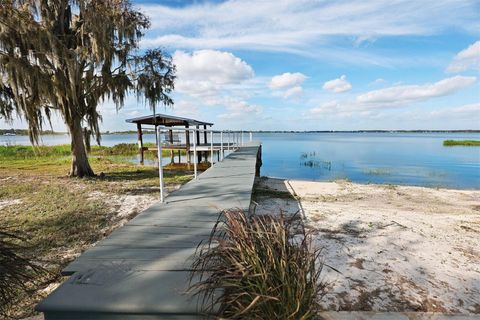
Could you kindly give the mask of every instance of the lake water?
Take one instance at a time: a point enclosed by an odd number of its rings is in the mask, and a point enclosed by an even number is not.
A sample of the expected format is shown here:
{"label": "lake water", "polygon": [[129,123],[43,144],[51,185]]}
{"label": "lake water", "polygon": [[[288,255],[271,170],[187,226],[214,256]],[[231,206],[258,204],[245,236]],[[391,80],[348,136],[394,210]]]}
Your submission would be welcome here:
{"label": "lake water", "polygon": [[[263,163],[261,171],[262,175],[283,178],[328,181],[339,179],[347,179],[353,182],[412,185],[466,189],[480,189],[480,147],[443,147],[443,141],[449,139],[465,139],[480,140],[480,133],[254,133],[254,139],[262,141],[263,147],[262,159]],[[136,134],[127,134],[123,135],[103,135],[102,145],[110,146],[120,143],[136,143]],[[8,137],[0,136],[0,144],[28,144],[28,138],[23,136]],[[68,143],[68,136],[43,136],[43,143],[48,145]],[[156,137],[152,134],[144,134],[144,142],[154,142]]]}

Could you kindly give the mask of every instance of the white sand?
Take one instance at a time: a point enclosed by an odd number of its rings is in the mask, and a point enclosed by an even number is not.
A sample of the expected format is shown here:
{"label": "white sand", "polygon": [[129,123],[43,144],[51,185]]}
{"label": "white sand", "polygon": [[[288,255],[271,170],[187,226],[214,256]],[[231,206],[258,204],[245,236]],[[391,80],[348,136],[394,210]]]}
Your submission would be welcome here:
{"label": "white sand", "polygon": [[300,210],[304,216],[307,226],[315,231],[315,245],[324,248],[325,263],[339,270],[340,274],[325,266],[325,281],[330,283],[329,293],[322,298],[324,309],[333,310],[418,311],[480,313],[480,191],[436,189],[417,187],[355,184],[347,182],[314,182],[269,179],[260,181],[259,188],[291,192],[298,200],[270,195],[257,197],[257,213],[278,212],[282,209],[290,213]]}
{"label": "white sand", "polygon": [[0,211],[8,206],[16,205],[21,203],[23,201],[20,199],[15,199],[11,200],[0,200]]}

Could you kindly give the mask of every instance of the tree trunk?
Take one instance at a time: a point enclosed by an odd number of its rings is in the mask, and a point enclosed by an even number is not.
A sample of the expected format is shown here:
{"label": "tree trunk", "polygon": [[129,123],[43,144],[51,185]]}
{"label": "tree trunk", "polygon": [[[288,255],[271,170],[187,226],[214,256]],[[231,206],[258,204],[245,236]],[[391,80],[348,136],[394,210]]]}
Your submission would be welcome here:
{"label": "tree trunk", "polygon": [[84,137],[80,119],[74,119],[72,124],[69,125],[69,129],[71,137],[71,144],[72,162],[70,171],[69,175],[72,177],[91,177],[95,176],[95,175],[89,164],[86,150],[84,141]]}

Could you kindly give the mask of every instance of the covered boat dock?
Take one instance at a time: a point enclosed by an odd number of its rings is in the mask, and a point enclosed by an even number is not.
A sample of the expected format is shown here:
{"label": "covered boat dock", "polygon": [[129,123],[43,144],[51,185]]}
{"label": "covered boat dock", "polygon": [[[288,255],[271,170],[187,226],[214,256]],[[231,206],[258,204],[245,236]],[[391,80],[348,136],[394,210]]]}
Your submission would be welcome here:
{"label": "covered boat dock", "polygon": [[[162,114],[155,114],[129,119],[125,122],[137,124],[137,137],[140,159],[140,163],[144,165],[144,155],[145,151],[157,151],[157,147],[145,147],[143,140],[143,131],[146,127],[153,126],[156,132],[158,126],[169,128],[165,137],[162,149],[171,150],[171,160],[174,161],[175,151],[177,152],[179,161],[180,162],[182,150],[186,155],[186,161],[189,166],[192,162],[193,143],[197,147],[198,162],[202,162],[202,153],[206,161],[209,151],[214,150],[220,158],[221,143],[214,143],[212,134],[208,142],[207,127],[212,127],[213,123],[194,119]],[[230,149],[230,147],[234,145],[234,141],[222,141],[221,145],[226,149]],[[187,129],[196,129],[193,138],[196,141],[192,142],[191,131]]]}

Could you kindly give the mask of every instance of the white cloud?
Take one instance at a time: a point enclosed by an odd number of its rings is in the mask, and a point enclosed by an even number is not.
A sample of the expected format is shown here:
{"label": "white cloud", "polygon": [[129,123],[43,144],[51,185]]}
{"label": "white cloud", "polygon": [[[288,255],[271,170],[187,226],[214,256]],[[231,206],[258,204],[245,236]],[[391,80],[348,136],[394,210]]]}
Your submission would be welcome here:
{"label": "white cloud", "polygon": [[335,79],[325,82],[323,86],[323,89],[334,92],[335,93],[340,93],[345,92],[351,89],[352,88],[351,84],[347,81],[347,79],[345,75],[343,75],[339,78]]}
{"label": "white cloud", "polygon": [[292,87],[301,85],[305,80],[307,77],[303,74],[298,72],[294,73],[290,73],[288,72],[280,75],[274,76],[271,80],[269,86],[272,89],[284,89]]}
{"label": "white cloud", "polygon": [[251,66],[231,53],[213,50],[200,50],[190,53],[182,51],[176,51],[173,56],[173,61],[177,68],[176,92],[180,93],[180,99],[175,105],[175,114],[200,118],[199,108],[214,107],[223,107],[226,112],[217,117],[221,119],[244,119],[250,116],[259,114],[263,111],[261,107],[250,103],[245,100],[260,86],[264,86],[264,79],[254,78],[254,72]]}
{"label": "white cloud", "polygon": [[386,80],[382,78],[378,78],[373,81],[369,83],[369,86],[374,86],[383,84],[387,81]]}
{"label": "white cloud", "polygon": [[326,103],[325,103],[318,107],[309,109],[308,112],[311,114],[316,115],[323,114],[327,114],[339,111],[340,106],[338,102],[336,101],[331,101]]}
{"label": "white cloud", "polygon": [[[447,78],[432,84],[410,85],[400,85],[378,90],[371,91],[357,96],[356,100],[349,100],[321,102],[317,106],[307,110],[304,117],[323,118],[345,118],[353,115],[373,117],[379,116],[379,112],[386,112],[390,110],[402,108],[408,109],[414,106],[415,103],[425,101],[433,98],[452,94],[476,82],[477,77],[454,76],[456,77]],[[422,122],[425,117],[431,116],[438,118],[448,118],[449,114],[453,117],[466,119],[470,116],[476,118],[478,123],[478,113],[480,106],[479,102],[454,108],[443,108],[433,111],[422,111]],[[421,113],[410,111],[404,114],[419,114]],[[410,120],[415,121],[416,118],[412,117]]]}
{"label": "white cloud", "polygon": [[256,105],[252,105],[245,101],[230,97],[229,97],[224,100],[224,104],[227,108],[229,110],[236,113],[254,113],[258,114],[262,112],[262,108]]}
{"label": "white cloud", "polygon": [[203,120],[199,109],[193,102],[185,100],[178,100],[180,101],[175,101],[175,104],[173,110],[173,114],[177,116],[187,117],[192,118],[199,120]]}
{"label": "white cloud", "polygon": [[451,94],[459,90],[469,86],[476,82],[477,78],[472,76],[454,76],[456,77],[447,78],[432,84],[414,85],[400,85],[378,90],[371,91],[358,96],[356,102],[370,104],[396,104],[407,103],[426,100],[431,98],[443,96]]}
{"label": "white cloud", "polygon": [[283,93],[283,97],[286,98],[297,96],[299,96],[303,94],[303,88],[300,86],[296,86],[289,89]]}
{"label": "white cloud", "polygon": [[177,74],[176,89],[178,92],[185,93],[195,96],[205,96],[212,95],[226,86],[231,85],[238,84],[253,77],[254,73],[252,67],[245,62],[231,53],[212,50],[200,50],[195,51],[191,54],[181,51],[176,51],[173,56],[173,61],[177,68]]}
{"label": "white cloud", "polygon": [[450,65],[448,66],[446,71],[449,72],[456,73],[464,71],[468,69],[480,70],[480,40],[471,45],[467,48],[459,52],[454,58]]}
{"label": "white cloud", "polygon": [[126,112],[125,114],[130,117],[138,117],[142,115],[142,113],[138,110],[132,110],[134,111]]}
{"label": "white cloud", "polygon": [[170,46],[177,48],[209,48],[213,49],[226,48],[278,51],[297,53],[311,52],[310,47],[315,46],[320,47],[331,41],[334,36],[349,36],[353,43],[389,36],[426,35],[437,34],[445,30],[458,29],[476,33],[478,29],[478,2],[474,0],[464,0],[460,6],[457,0],[425,0],[421,1],[401,0],[390,2],[380,0],[364,1],[358,0],[348,1],[337,1],[287,0],[283,1],[271,0],[231,0],[218,3],[209,3],[201,2],[179,7],[171,7],[155,4],[144,5],[140,7],[152,18],[152,29],[142,43],[143,47]]}
{"label": "white cloud", "polygon": [[283,97],[284,98],[288,98],[301,95],[303,93],[303,89],[300,85],[308,78],[303,74],[298,72],[294,73],[287,72],[280,75],[275,76],[270,80],[269,87],[270,89],[274,90],[274,95]]}
{"label": "white cloud", "polygon": [[[480,103],[473,103],[460,106],[452,107],[443,107],[432,111],[422,110],[410,110],[405,112],[399,113],[396,117],[398,121],[407,122],[409,121],[415,123],[428,124],[429,126],[433,123],[443,123],[440,125],[435,126],[440,129],[474,129],[478,130],[480,126],[479,116],[480,112]],[[385,116],[391,118],[391,114],[385,114]]]}
{"label": "white cloud", "polygon": [[[480,111],[480,103],[474,103],[456,107],[437,110],[430,112],[429,116],[436,117],[458,118],[462,118],[479,119]],[[476,124],[480,124],[480,121],[479,123]]]}
{"label": "white cloud", "polygon": [[246,118],[259,115],[263,112],[263,108],[261,106],[249,104],[248,102],[232,97],[224,97],[222,103],[226,108],[228,112],[218,116],[219,119],[229,119]]}

